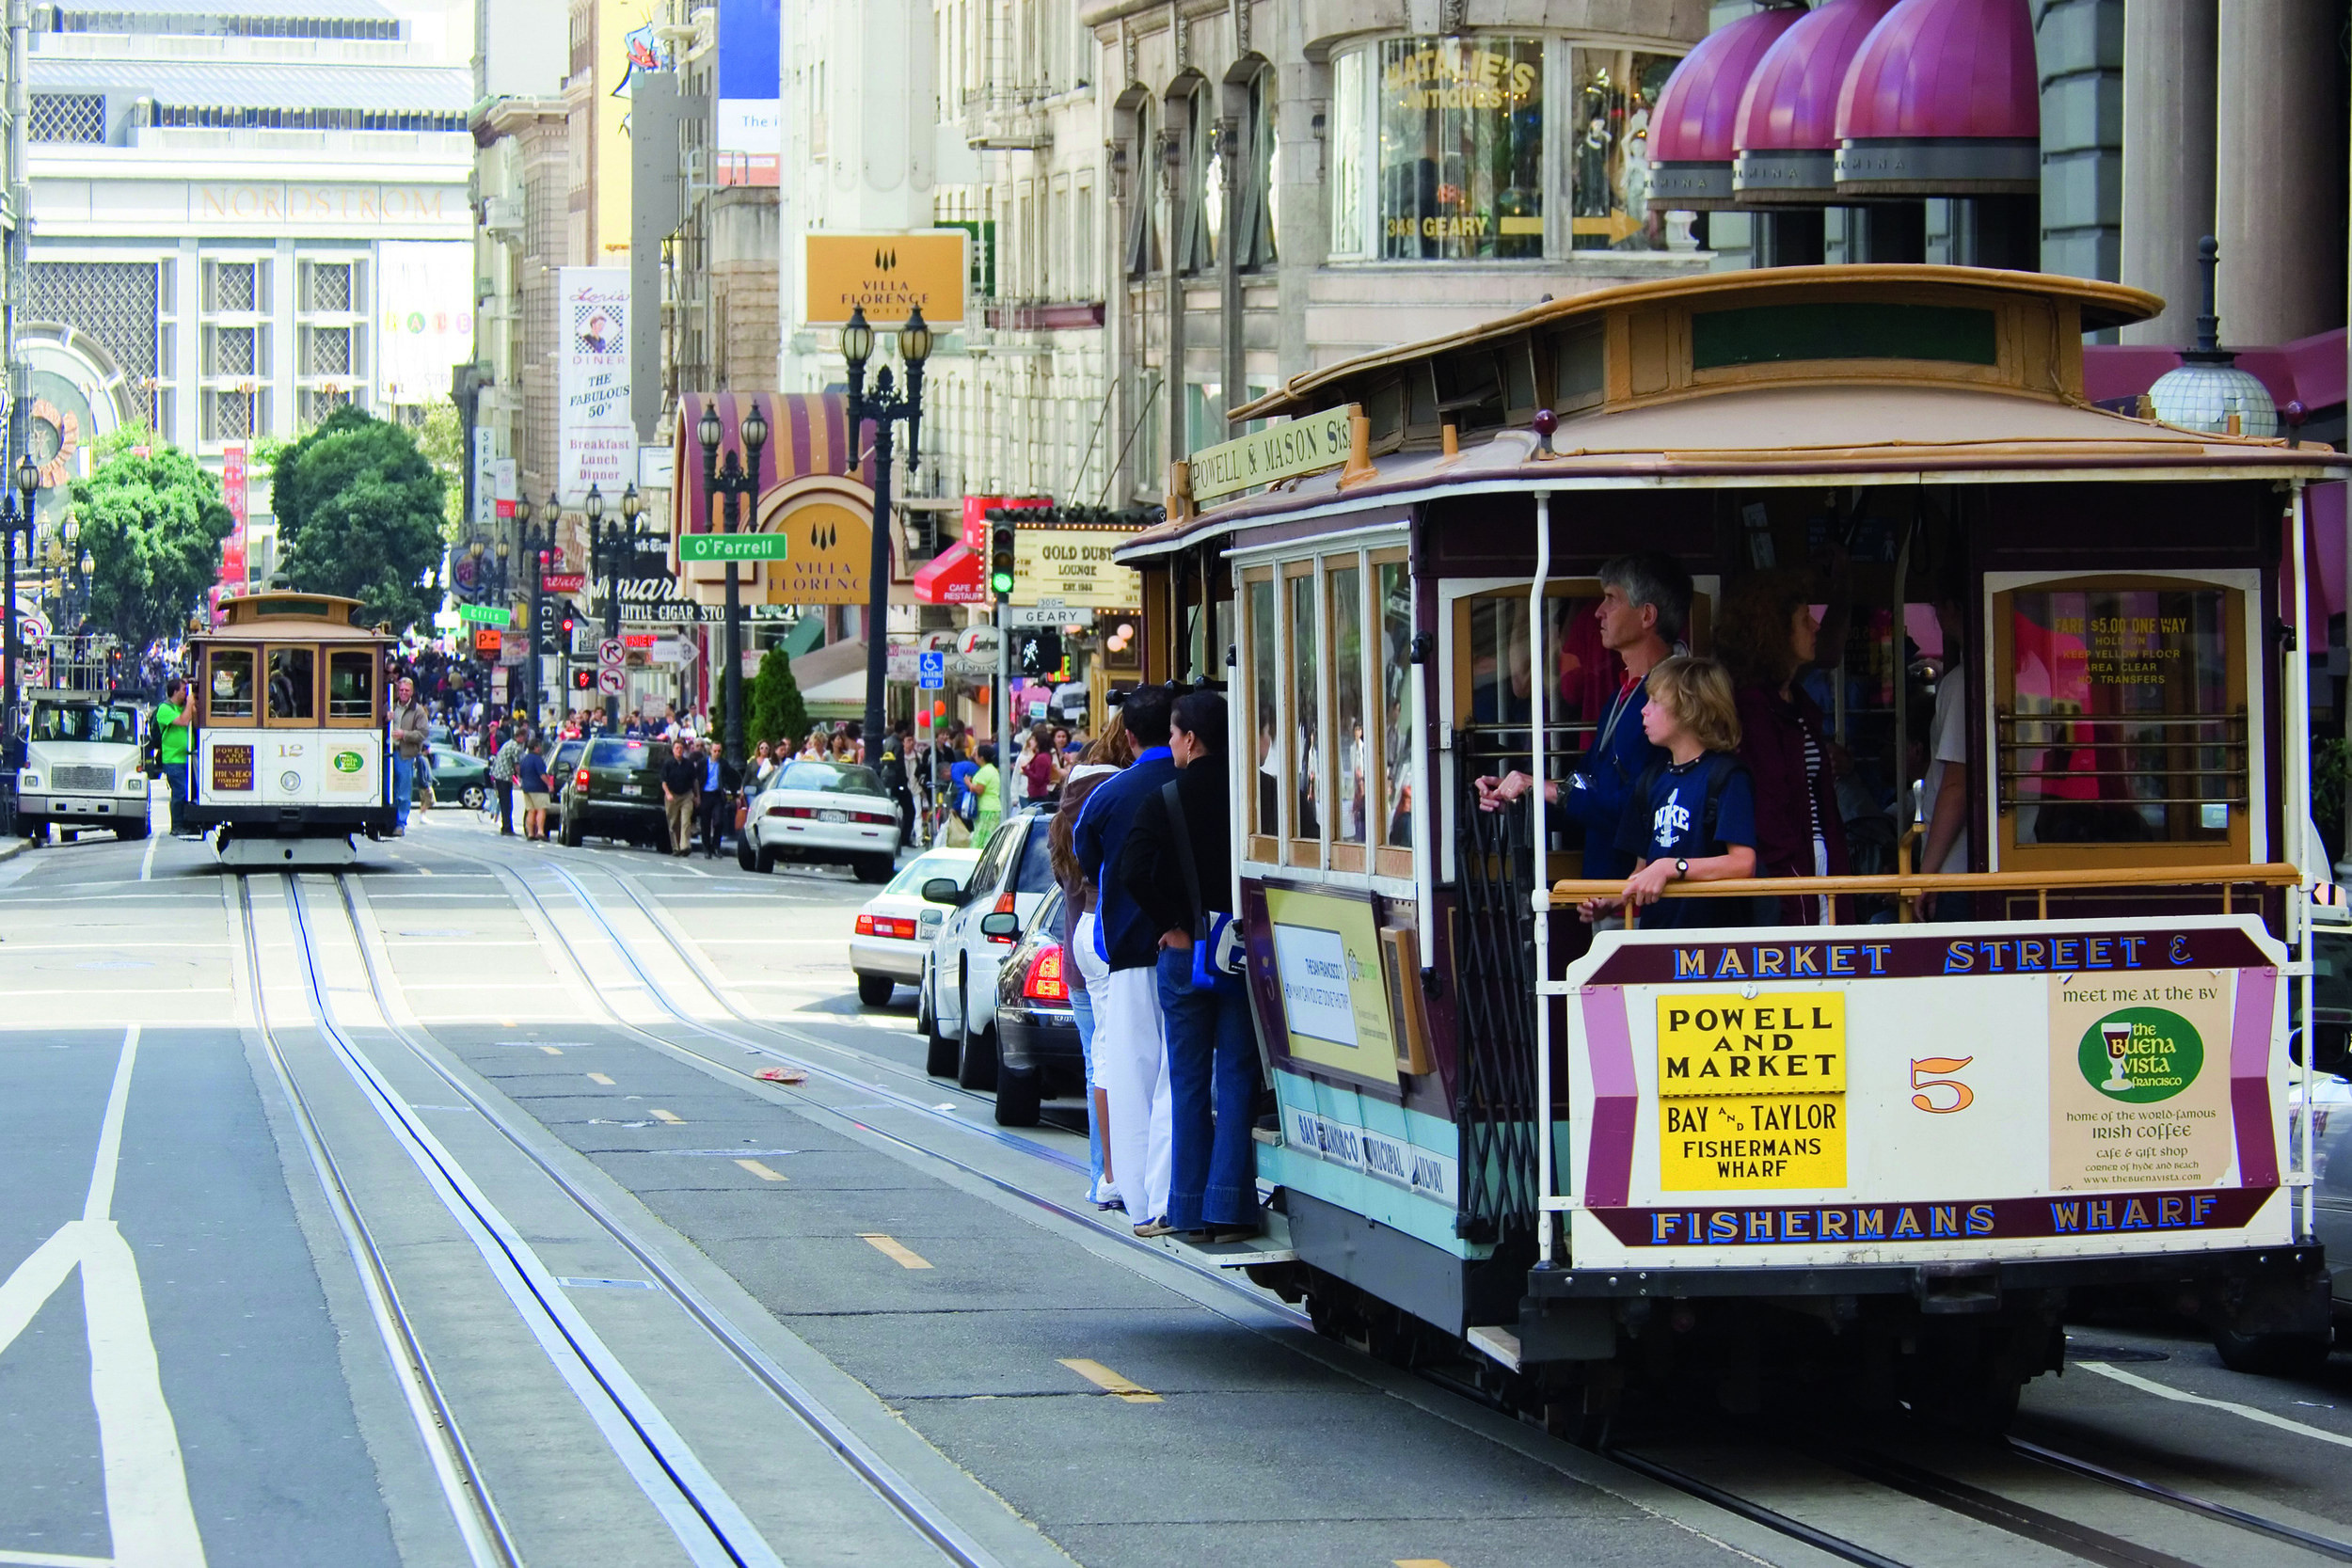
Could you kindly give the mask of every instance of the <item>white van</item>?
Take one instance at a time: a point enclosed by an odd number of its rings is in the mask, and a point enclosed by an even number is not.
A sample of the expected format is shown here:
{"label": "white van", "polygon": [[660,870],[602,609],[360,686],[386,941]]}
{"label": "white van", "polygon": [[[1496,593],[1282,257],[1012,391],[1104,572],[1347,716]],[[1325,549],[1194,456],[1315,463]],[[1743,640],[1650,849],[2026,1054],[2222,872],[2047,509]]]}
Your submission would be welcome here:
{"label": "white van", "polygon": [[94,692],[62,689],[30,691],[26,761],[18,775],[18,831],[40,839],[52,822],[64,829],[108,828],[123,840],[144,839],[150,832],[150,783],[142,768],[142,740],[148,717],[136,703]]}

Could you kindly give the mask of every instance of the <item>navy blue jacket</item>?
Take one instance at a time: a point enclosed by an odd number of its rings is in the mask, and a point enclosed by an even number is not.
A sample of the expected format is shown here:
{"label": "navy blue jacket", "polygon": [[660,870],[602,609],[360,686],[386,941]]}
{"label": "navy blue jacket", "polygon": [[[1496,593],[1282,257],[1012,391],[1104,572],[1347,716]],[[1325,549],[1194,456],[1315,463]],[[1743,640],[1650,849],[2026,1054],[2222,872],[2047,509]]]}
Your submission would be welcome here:
{"label": "navy blue jacket", "polygon": [[1098,890],[1098,915],[1109,969],[1114,971],[1155,967],[1161,930],[1129,895],[1116,873],[1125,840],[1144,801],[1157,797],[1163,785],[1180,777],[1168,746],[1145,750],[1130,767],[1098,785],[1085,800],[1073,833],[1073,849],[1078,864]]}
{"label": "navy blue jacket", "polygon": [[1560,792],[1562,809],[1585,829],[1581,876],[1595,879],[1616,879],[1630,876],[1635,858],[1617,847],[1618,830],[1635,784],[1654,761],[1663,767],[1670,759],[1665,752],[1649,741],[1641,725],[1641,712],[1646,701],[1646,680],[1625,699],[1613,732],[1605,716],[1574,777],[1565,783]]}

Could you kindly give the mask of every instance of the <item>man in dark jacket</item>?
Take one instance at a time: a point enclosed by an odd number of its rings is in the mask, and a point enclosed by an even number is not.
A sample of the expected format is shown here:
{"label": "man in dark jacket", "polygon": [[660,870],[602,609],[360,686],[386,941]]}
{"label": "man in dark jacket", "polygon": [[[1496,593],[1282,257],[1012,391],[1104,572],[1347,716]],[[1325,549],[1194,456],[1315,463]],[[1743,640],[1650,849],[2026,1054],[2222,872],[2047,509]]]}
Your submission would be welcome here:
{"label": "man in dark jacket", "polygon": [[741,784],[740,769],[725,758],[723,747],[715,739],[707,737],[698,749],[703,774],[698,784],[697,809],[706,859],[716,859],[721,842],[733,826],[733,803]]}
{"label": "man in dark jacket", "polygon": [[671,758],[662,765],[661,775],[666,820],[671,839],[671,852],[677,857],[690,854],[694,827],[694,805],[703,768],[689,753],[686,738],[673,742]]}
{"label": "man in dark jacket", "polygon": [[1169,1079],[1171,1168],[1167,1224],[1208,1241],[1236,1240],[1259,1229],[1250,1123],[1259,1073],[1246,990],[1238,974],[1196,984],[1196,949],[1207,942],[1206,964],[1213,966],[1218,916],[1232,917],[1231,781],[1226,758],[1227,709],[1222,696],[1204,689],[1177,699],[1171,721],[1170,749],[1178,778],[1143,800],[1119,858],[1120,883],[1158,934],[1156,990],[1166,1023]]}
{"label": "man in dark jacket", "polygon": [[1168,744],[1172,695],[1167,688],[1145,686],[1129,692],[1121,707],[1123,726],[1141,751],[1133,765],[1094,789],[1082,808],[1072,843],[1078,865],[1099,891],[1098,927],[1101,953],[1110,970],[1101,995],[1095,997],[1097,1077],[1108,1105],[1105,1145],[1116,1183],[1139,1235],[1166,1235],[1170,1176],[1168,1068],[1156,976],[1160,932],[1117,875],[1127,839],[1141,806],[1179,775]]}

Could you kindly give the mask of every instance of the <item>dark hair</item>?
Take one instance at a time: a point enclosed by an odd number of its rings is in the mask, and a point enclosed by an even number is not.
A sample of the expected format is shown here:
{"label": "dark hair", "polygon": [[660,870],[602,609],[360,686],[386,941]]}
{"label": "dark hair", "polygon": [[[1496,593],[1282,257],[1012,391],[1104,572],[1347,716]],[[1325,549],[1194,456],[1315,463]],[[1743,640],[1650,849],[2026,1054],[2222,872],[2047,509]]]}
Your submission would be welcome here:
{"label": "dark hair", "polygon": [[1173,727],[1180,728],[1196,739],[1209,755],[1220,757],[1226,754],[1228,740],[1228,710],[1224,698],[1215,690],[1203,689],[1190,692],[1175,701],[1171,718]]}
{"label": "dark hair", "polygon": [[977,749],[977,758],[983,765],[992,765],[997,760],[997,752],[994,744],[983,743]]}
{"label": "dark hair", "polygon": [[1139,748],[1147,750],[1166,745],[1168,739],[1168,727],[1174,697],[1168,687],[1157,685],[1138,686],[1127,692],[1120,707],[1126,728]]}
{"label": "dark hair", "polygon": [[1677,558],[1662,553],[1619,556],[1603,563],[1597,574],[1602,585],[1620,588],[1633,608],[1650,607],[1656,611],[1656,635],[1672,644],[1685,629],[1693,589],[1689,572]]}
{"label": "dark hair", "polygon": [[1797,672],[1792,629],[1795,614],[1812,604],[1812,586],[1804,574],[1786,569],[1756,572],[1740,580],[1729,590],[1714,629],[1715,650],[1738,686],[1778,690]]}

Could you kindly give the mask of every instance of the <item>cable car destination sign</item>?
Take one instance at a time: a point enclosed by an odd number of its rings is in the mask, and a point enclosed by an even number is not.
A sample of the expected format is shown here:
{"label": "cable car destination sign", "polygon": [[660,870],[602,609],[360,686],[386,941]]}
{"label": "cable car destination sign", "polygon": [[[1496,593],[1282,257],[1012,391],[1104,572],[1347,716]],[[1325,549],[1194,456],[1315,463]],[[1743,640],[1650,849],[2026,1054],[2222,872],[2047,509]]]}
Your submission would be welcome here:
{"label": "cable car destination sign", "polygon": [[1277,425],[1195,451],[1188,459],[1194,500],[1204,503],[1253,487],[1339,467],[1346,461],[1350,444],[1350,420],[1358,405],[1346,404]]}

